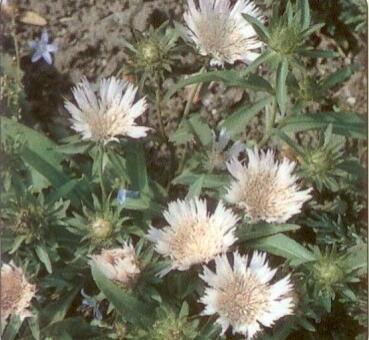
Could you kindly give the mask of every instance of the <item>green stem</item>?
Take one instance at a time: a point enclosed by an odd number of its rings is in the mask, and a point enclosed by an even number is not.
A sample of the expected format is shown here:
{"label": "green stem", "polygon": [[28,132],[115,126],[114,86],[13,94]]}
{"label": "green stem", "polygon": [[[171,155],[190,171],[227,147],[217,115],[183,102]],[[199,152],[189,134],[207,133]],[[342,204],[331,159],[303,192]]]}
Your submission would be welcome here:
{"label": "green stem", "polygon": [[164,140],[166,141],[168,139],[167,135],[165,131],[164,124],[162,118],[162,107],[161,109],[162,103],[162,93],[161,86],[160,77],[158,74],[156,77],[156,99],[155,103],[156,109],[156,114],[159,124],[160,132],[163,139]]}
{"label": "green stem", "polygon": [[14,42],[14,46],[15,50],[17,67],[16,71],[16,75],[18,83],[21,84],[20,73],[20,57],[18,41],[16,34],[16,29],[15,14],[13,9],[11,18],[12,20],[12,25],[11,34]]}
{"label": "green stem", "polygon": [[103,206],[104,205],[107,197],[106,192],[105,186],[103,178],[104,166],[104,160],[105,148],[103,144],[101,144],[100,147],[100,155],[99,174],[100,183],[102,195]]}
{"label": "green stem", "polygon": [[266,110],[266,114],[265,131],[264,135],[260,142],[258,144],[258,148],[262,148],[269,140],[272,134],[272,130],[274,126],[277,110],[277,105],[275,97],[272,104],[271,112],[268,110]]}

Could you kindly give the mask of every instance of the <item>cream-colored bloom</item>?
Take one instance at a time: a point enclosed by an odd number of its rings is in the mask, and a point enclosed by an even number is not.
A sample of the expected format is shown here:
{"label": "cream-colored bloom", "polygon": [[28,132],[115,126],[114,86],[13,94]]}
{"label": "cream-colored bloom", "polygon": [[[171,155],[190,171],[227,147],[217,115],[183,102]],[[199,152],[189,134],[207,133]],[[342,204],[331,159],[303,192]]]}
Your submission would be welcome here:
{"label": "cream-colored bloom", "polygon": [[239,0],[232,6],[230,0],[199,0],[199,9],[195,4],[193,0],[188,0],[188,11],[184,15],[184,19],[188,27],[188,32],[189,36],[194,42],[202,55],[207,55],[212,56],[211,65],[224,65],[225,62],[233,64],[237,61],[242,61],[248,63],[256,59],[260,54],[254,51],[262,47],[262,42],[258,39],[255,30],[241,15],[246,14],[260,19],[260,12],[255,6],[253,2],[248,0]]}
{"label": "cream-colored bloom", "polygon": [[65,101],[65,108],[68,110],[72,117],[71,121],[73,129],[82,135],[82,139],[86,140],[101,141],[105,143],[112,141],[117,141],[119,136],[127,136],[133,138],[140,138],[146,136],[149,129],[150,128],[136,125],[135,119],[144,113],[147,108],[146,98],[141,99],[135,103],[134,102],[137,91],[137,87],[125,81],[113,77],[101,80],[98,95],[94,92],[90,83],[85,78],[72,90],[77,106],[69,101]]}
{"label": "cream-colored bloom", "polygon": [[161,230],[151,227],[146,238],[155,243],[155,250],[159,253],[170,258],[171,264],[170,268],[162,272],[163,275],[172,269],[185,270],[189,269],[192,265],[200,263],[206,263],[214,258],[217,254],[225,252],[236,240],[234,233],[236,224],[238,219],[231,210],[225,208],[222,202],[220,202],[212,215],[208,215],[206,201],[198,198],[187,200],[179,200],[169,203],[168,208],[163,214],[169,225]]}
{"label": "cream-colored bloom", "polygon": [[95,255],[91,256],[92,261],[91,262],[96,265],[99,270],[109,279],[121,284],[126,287],[131,286],[135,281],[140,273],[140,269],[138,259],[136,255],[135,250],[132,244],[128,242],[124,244],[122,248],[108,249],[103,249],[100,255]]}
{"label": "cream-colored bloom", "polygon": [[215,260],[216,268],[216,273],[212,272],[209,268],[204,267],[204,272],[200,276],[210,287],[206,288],[204,294],[199,301],[205,305],[203,314],[208,315],[217,314],[218,318],[216,322],[221,325],[223,335],[230,325],[234,333],[241,333],[245,335],[247,339],[251,339],[260,329],[261,324],[267,327],[271,327],[275,321],[286,315],[292,314],[293,308],[293,300],[291,296],[292,287],[288,276],[273,284],[269,283],[276,273],[276,269],[271,269],[266,261],[266,254],[255,251],[249,264],[248,261],[248,256],[242,256],[237,252],[233,253],[233,269],[231,266],[226,255],[217,256]]}
{"label": "cream-colored bloom", "polygon": [[238,206],[244,210],[245,214],[253,223],[263,220],[270,223],[273,222],[282,223],[301,211],[302,205],[311,198],[311,189],[300,191],[297,183],[298,177],[292,174],[296,164],[285,158],[280,162],[274,160],[274,153],[270,149],[266,152],[248,149],[247,152],[249,161],[247,166],[243,165],[235,159],[228,163],[227,166],[229,171],[235,179],[231,184],[226,197],[229,202]]}
{"label": "cream-colored bloom", "polygon": [[12,313],[19,316],[21,320],[32,315],[28,309],[31,300],[34,296],[36,290],[35,285],[30,284],[27,280],[21,268],[16,267],[13,263],[8,264],[2,264],[1,269],[1,319],[2,325]]}

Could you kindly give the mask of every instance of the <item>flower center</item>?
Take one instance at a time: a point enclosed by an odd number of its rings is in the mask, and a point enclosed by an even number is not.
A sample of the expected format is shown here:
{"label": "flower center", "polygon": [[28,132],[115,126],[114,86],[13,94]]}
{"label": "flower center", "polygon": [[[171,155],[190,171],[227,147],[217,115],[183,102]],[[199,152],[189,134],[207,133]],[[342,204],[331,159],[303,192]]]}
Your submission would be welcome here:
{"label": "flower center", "polygon": [[9,311],[12,313],[16,307],[22,296],[22,277],[17,272],[12,270],[3,274],[1,278],[1,288],[2,292],[1,299],[1,311]]}
{"label": "flower center", "polygon": [[179,226],[170,244],[172,257],[180,264],[184,265],[188,265],[196,263],[200,263],[206,261],[219,252],[219,236],[217,232],[208,221],[204,221],[195,223]]}
{"label": "flower center", "polygon": [[249,324],[255,322],[262,313],[266,310],[267,304],[267,286],[263,284],[253,275],[247,272],[245,275],[235,274],[229,281],[219,294],[217,303],[218,305],[219,315],[227,319],[232,325],[239,324]]}

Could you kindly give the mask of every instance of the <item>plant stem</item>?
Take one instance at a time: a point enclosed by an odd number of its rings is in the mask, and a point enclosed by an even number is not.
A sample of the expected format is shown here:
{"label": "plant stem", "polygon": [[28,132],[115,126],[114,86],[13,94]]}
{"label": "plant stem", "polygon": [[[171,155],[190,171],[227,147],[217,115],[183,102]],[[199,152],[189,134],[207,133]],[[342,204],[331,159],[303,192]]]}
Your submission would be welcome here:
{"label": "plant stem", "polygon": [[263,137],[259,143],[258,144],[258,148],[260,148],[264,146],[269,140],[272,134],[272,130],[274,126],[276,115],[277,109],[277,105],[275,97],[272,104],[271,113],[267,108],[266,113],[265,132]]}
{"label": "plant stem", "polygon": [[[187,100],[185,108],[181,117],[181,121],[187,116],[190,110],[195,96],[202,83],[196,83],[191,90],[191,91]],[[182,158],[181,159],[177,173],[180,174],[183,170],[185,162],[185,160],[188,150],[188,143],[186,143]],[[206,69],[206,63],[200,70],[198,73],[199,75],[203,73]]]}
{"label": "plant stem", "polygon": [[168,140],[167,134],[166,134],[162,118],[162,111],[161,107],[162,103],[162,93],[161,86],[160,77],[158,74],[156,77],[156,87],[157,85],[156,92],[156,104],[155,102],[156,110],[156,114],[159,124],[159,126],[162,138],[166,141]]}
{"label": "plant stem", "polygon": [[15,13],[13,9],[11,17],[12,21],[12,25],[11,34],[14,42],[14,46],[15,50],[17,67],[16,70],[16,75],[18,83],[21,84],[20,73],[20,58],[18,40],[16,34],[16,30]]}
{"label": "plant stem", "polygon": [[103,144],[100,144],[100,155],[99,174],[100,184],[101,188],[103,205],[105,204],[106,198],[107,197],[106,192],[105,186],[103,178],[104,166],[104,160],[105,148]]}

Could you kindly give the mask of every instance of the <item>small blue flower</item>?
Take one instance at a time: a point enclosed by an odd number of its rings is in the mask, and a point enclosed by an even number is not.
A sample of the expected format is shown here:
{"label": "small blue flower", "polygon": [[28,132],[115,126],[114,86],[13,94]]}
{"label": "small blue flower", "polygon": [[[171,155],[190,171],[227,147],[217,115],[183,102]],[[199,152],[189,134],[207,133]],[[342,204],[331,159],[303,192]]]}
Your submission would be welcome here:
{"label": "small blue flower", "polygon": [[118,191],[117,196],[117,200],[119,205],[123,205],[127,199],[128,198],[138,198],[139,196],[139,192],[135,191],[127,190],[123,188],[122,188]]}
{"label": "small blue flower", "polygon": [[48,44],[49,39],[47,31],[44,29],[41,35],[41,37],[42,38],[27,42],[29,46],[34,52],[32,56],[30,61],[35,62],[42,58],[49,64],[52,64],[52,60],[51,53],[55,53],[57,51],[57,47],[55,43]]}
{"label": "small blue flower", "polygon": [[97,301],[85,293],[83,289],[81,290],[81,294],[84,298],[82,301],[82,305],[83,305],[89,308],[93,309],[93,315],[94,319],[98,320],[102,320],[102,315],[99,309],[99,304],[96,302]]}

